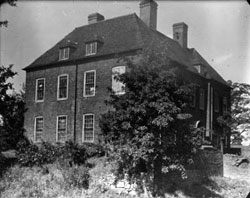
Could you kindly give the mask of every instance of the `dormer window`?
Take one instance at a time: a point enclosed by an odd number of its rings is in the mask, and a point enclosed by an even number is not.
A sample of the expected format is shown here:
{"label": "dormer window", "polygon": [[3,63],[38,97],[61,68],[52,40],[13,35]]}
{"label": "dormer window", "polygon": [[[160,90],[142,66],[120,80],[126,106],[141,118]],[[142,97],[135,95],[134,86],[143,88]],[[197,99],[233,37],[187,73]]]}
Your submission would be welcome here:
{"label": "dormer window", "polygon": [[59,51],[59,60],[65,60],[69,59],[69,50],[70,52],[69,47],[65,47],[67,48],[61,48]]}
{"label": "dormer window", "polygon": [[201,65],[196,65],[194,66],[199,74],[200,72],[201,74]]}
{"label": "dormer window", "polygon": [[93,55],[97,53],[97,42],[96,41],[94,42],[86,43],[86,56]]}

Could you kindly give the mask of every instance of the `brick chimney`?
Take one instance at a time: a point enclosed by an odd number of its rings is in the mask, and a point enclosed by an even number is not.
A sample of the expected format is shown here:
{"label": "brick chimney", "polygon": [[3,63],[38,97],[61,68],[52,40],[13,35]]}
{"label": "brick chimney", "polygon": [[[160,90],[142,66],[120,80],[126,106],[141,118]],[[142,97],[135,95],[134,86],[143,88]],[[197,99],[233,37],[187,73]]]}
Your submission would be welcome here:
{"label": "brick chimney", "polygon": [[88,17],[88,24],[91,24],[96,23],[100,21],[103,21],[104,20],[104,16],[98,13],[92,13],[94,14],[90,14]]}
{"label": "brick chimney", "polygon": [[157,24],[157,3],[153,0],[142,0],[140,3],[140,17],[145,24],[150,28],[154,30],[156,30]]}
{"label": "brick chimney", "polygon": [[188,26],[183,22],[179,23],[173,24],[173,39],[179,43],[183,48],[187,48],[187,44],[188,32]]}

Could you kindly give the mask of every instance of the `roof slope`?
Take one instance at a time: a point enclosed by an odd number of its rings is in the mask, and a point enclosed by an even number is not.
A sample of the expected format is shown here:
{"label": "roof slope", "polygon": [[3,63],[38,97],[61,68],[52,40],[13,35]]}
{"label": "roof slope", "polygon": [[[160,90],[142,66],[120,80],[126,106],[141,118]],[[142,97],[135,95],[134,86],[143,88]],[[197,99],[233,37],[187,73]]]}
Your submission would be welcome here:
{"label": "roof slope", "polygon": [[59,64],[66,61],[59,61],[59,49],[66,46],[73,46],[74,50],[70,53],[70,57],[67,61],[89,58],[85,56],[85,43],[92,40],[100,39],[103,43],[99,49],[98,47],[98,53],[90,57],[97,57],[105,55],[118,53],[141,49],[148,45],[152,44],[152,42],[156,45],[164,45],[168,54],[165,54],[171,59],[183,65],[187,66],[187,69],[193,72],[198,73],[193,66],[193,61],[199,59],[208,69],[208,71],[213,79],[225,84],[227,84],[220,75],[204,60],[200,54],[193,49],[183,49],[179,44],[179,43],[159,32],[148,28],[142,20],[135,14],[132,14],[118,17],[79,27],[75,29],[50,49],[23,70],[28,70],[38,68],[42,66],[53,64]]}

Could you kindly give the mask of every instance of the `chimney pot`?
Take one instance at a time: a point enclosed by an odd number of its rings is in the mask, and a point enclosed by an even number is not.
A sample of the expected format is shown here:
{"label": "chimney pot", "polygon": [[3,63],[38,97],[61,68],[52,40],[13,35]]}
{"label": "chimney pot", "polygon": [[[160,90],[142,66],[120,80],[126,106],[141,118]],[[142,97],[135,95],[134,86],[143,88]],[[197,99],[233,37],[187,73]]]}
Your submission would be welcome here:
{"label": "chimney pot", "polygon": [[183,48],[187,48],[188,31],[188,26],[183,22],[179,23],[177,23],[173,24],[173,39],[179,43]]}
{"label": "chimney pot", "polygon": [[88,24],[91,24],[96,23],[100,21],[103,21],[104,20],[104,16],[98,13],[92,13],[94,14],[90,14],[88,17]]}

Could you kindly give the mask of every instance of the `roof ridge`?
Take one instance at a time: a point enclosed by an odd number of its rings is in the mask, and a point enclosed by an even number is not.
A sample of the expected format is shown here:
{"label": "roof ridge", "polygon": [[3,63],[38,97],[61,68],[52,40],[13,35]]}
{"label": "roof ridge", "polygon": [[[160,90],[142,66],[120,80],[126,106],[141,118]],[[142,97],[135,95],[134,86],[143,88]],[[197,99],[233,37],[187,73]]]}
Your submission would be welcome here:
{"label": "roof ridge", "polygon": [[129,14],[120,16],[107,19],[105,19],[101,21],[99,21],[95,23],[83,25],[75,28],[75,29],[79,29],[83,28],[87,26],[91,26],[102,23],[113,20],[120,20],[118,19],[123,18],[135,15],[137,17],[136,13],[133,13]]}

